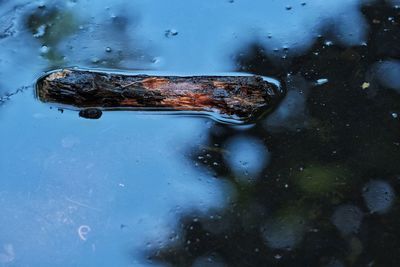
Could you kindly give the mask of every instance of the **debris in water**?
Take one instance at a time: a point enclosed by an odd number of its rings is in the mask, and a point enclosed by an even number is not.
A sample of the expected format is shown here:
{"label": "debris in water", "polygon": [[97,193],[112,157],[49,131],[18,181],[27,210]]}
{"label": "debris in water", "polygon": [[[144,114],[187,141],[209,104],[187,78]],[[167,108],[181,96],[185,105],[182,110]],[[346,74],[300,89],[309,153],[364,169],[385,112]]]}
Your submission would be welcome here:
{"label": "debris in water", "polygon": [[174,29],[169,29],[171,30],[167,30],[165,31],[165,35],[167,38],[171,38],[170,37],[178,35],[178,31]]}
{"label": "debris in water", "polygon": [[278,83],[268,81],[264,78],[259,76],[238,75],[226,76],[158,76],[119,74],[107,72],[72,69],[66,69],[52,72],[38,80],[36,85],[37,95],[41,101],[71,106],[80,109],[79,116],[90,119],[97,119],[101,117],[103,110],[123,109],[130,110],[175,111],[198,112],[209,115],[221,115],[215,118],[225,122],[238,123],[251,122],[272,109],[281,98],[282,93]]}
{"label": "debris in water", "polygon": [[365,90],[366,89],[370,87],[370,83],[368,82],[364,82],[361,86],[361,88]]}
{"label": "debris in water", "polygon": [[79,111],[79,116],[88,119],[99,119],[102,115],[102,111],[100,109],[94,108],[88,108]]}
{"label": "debris in water", "polygon": [[81,225],[78,229],[78,234],[81,240],[85,241],[87,240],[87,236],[88,234],[91,230],[91,228],[87,225]]}

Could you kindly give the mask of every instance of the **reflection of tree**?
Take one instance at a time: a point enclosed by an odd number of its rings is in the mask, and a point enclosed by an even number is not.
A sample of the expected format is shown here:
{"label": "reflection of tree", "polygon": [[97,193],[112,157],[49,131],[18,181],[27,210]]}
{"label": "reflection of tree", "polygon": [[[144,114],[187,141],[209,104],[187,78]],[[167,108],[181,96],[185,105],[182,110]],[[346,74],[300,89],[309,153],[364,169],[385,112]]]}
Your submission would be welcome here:
{"label": "reflection of tree", "polygon": [[[344,47],[336,45],[327,45],[324,38],[319,38],[307,54],[293,58],[282,59],[280,63],[269,58],[257,45],[252,46],[239,61],[242,70],[259,74],[284,78],[286,74],[299,75],[312,83],[321,78],[328,78],[328,83],[312,88],[306,102],[310,123],[304,128],[275,132],[266,130],[259,123],[244,133],[263,142],[272,154],[270,162],[265,165],[258,180],[247,183],[237,179],[224,158],[226,141],[238,134],[228,126],[216,125],[209,131],[209,143],[192,152],[194,159],[206,168],[215,172],[218,179],[228,179],[235,185],[237,192],[236,200],[226,210],[217,212],[211,211],[207,216],[197,217],[195,211],[181,219],[182,231],[180,241],[150,253],[152,260],[171,264],[175,266],[190,266],[200,257],[210,257],[210,263],[215,257],[220,263],[211,266],[222,266],[221,261],[228,266],[332,266],[353,265],[396,266],[400,261],[400,241],[399,236],[400,210],[394,205],[386,215],[367,214],[370,206],[377,207],[368,201],[393,201],[387,195],[395,196],[390,186],[399,189],[399,181],[393,178],[400,174],[399,121],[390,117],[391,111],[400,111],[400,97],[396,92],[383,88],[368,73],[371,65],[381,59],[400,57],[400,52],[397,39],[400,34],[400,10],[385,5],[383,1],[370,6],[364,6],[362,10],[370,25],[368,46]],[[369,180],[378,178],[386,179],[384,183],[372,182],[380,187],[363,195],[375,194],[365,203],[362,192]],[[362,83],[367,83],[369,87],[363,90]]]}
{"label": "reflection of tree", "polygon": [[57,45],[66,37],[72,34],[78,30],[78,22],[76,17],[68,10],[61,9],[54,7],[48,7],[45,5],[41,5],[28,15],[26,23],[29,30],[41,43],[44,57],[48,59],[53,65],[58,66],[63,63],[64,57],[57,48]]}
{"label": "reflection of tree", "polygon": [[76,64],[95,67],[122,68],[124,61],[132,60],[141,61],[145,58],[150,61],[144,51],[139,50],[138,46],[131,37],[132,28],[128,29],[127,25],[136,25],[138,18],[137,14],[127,13],[124,11],[120,11],[121,15],[113,15],[105,18],[98,23],[93,18],[81,18],[74,9],[66,4],[59,3],[57,4],[41,5],[29,11],[26,15],[26,26],[30,33],[39,41],[42,46],[41,53],[42,57],[48,60],[50,64],[49,68],[57,68],[72,64]]}

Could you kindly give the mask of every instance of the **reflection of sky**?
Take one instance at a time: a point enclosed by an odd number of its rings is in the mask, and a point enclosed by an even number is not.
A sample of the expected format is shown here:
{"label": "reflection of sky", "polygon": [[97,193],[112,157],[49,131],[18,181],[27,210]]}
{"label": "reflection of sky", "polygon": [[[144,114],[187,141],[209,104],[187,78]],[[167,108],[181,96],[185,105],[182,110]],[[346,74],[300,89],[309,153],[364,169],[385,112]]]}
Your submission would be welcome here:
{"label": "reflection of sky", "polygon": [[[175,0],[171,1],[132,1],[128,4],[123,1],[103,1],[96,5],[89,1],[84,1],[76,5],[81,12],[83,17],[93,16],[89,23],[104,25],[104,31],[109,30],[104,21],[117,16],[139,18],[138,22],[128,26],[127,35],[136,39],[132,46],[151,47],[151,56],[155,58],[157,63],[150,67],[183,70],[191,69],[196,70],[230,70],[234,67],[230,58],[240,48],[252,41],[260,41],[270,50],[286,46],[295,49],[303,49],[308,47],[310,43],[321,32],[321,21],[332,21],[337,23],[335,30],[341,35],[342,41],[347,44],[359,43],[363,40],[365,28],[360,26],[364,22],[355,9],[359,1],[308,1],[304,7],[297,1],[276,2],[272,1],[250,1],[236,1],[232,4],[228,1],[215,1],[211,2],[195,0],[185,1]],[[112,38],[103,37],[104,45],[116,45]],[[166,38],[165,34],[167,30],[177,31],[177,35]],[[78,38],[74,45],[84,47],[88,44],[78,44],[82,40]],[[92,46],[92,52],[97,53],[98,44]],[[85,53],[89,51],[76,49],[80,56],[79,50]],[[285,8],[291,6],[290,11]],[[134,49],[138,47],[131,47],[127,49]],[[354,32],[349,32],[350,27]],[[101,33],[101,27],[97,27]]]}
{"label": "reflection of sky", "polygon": [[346,235],[357,233],[361,224],[363,216],[363,214],[361,210],[356,206],[351,204],[345,204],[336,208],[331,220],[333,224],[337,227],[341,234]]}
{"label": "reflection of sky", "polygon": [[[92,264],[99,266],[117,266],[129,261],[128,257],[134,248],[145,248],[147,240],[154,242],[165,240],[175,227],[177,215],[193,208],[203,211],[213,207],[221,207],[226,200],[225,194],[226,184],[199,172],[191,161],[186,160],[188,148],[204,141],[201,130],[205,125],[204,119],[170,118],[165,116],[139,117],[132,114],[106,113],[100,120],[92,121],[79,118],[75,112],[60,113],[32,100],[30,92],[15,97],[1,108],[1,120],[4,127],[0,134],[2,189],[0,196],[0,207],[2,214],[0,218],[0,245],[12,244],[15,255],[15,263],[21,266],[56,266],[70,266]],[[82,224],[91,227],[86,242],[80,240],[77,230]]]}
{"label": "reflection of sky", "polygon": [[[131,113],[105,113],[100,120],[91,121],[78,118],[75,112],[59,112],[35,101],[30,91],[16,96],[0,107],[0,121],[2,125],[0,149],[0,168],[2,172],[0,199],[0,259],[12,260],[17,266],[29,265],[34,266],[120,266],[127,263],[134,247],[146,249],[146,240],[163,241],[176,225],[179,214],[191,209],[203,211],[224,206],[229,186],[200,172],[188,158],[188,148],[205,142],[206,126],[204,119],[174,118],[163,116],[137,116]],[[66,37],[57,47],[66,58],[65,65],[95,66],[94,59],[112,59],[120,49],[124,57],[119,66],[133,69],[154,69],[204,72],[234,70],[234,55],[252,41],[260,41],[268,51],[290,47],[289,53],[300,53],[309,47],[326,22],[336,23],[335,31],[341,36],[339,41],[348,45],[364,42],[365,27],[357,9],[359,0],[306,1],[305,7],[298,1],[235,0],[232,4],[227,0],[151,1],[147,0],[113,1],[70,1],[64,8],[72,11],[82,25],[76,33]],[[41,54],[41,42],[24,28],[24,15],[34,11],[39,3],[51,6],[55,1],[20,1],[0,2],[0,32],[10,28],[14,35],[0,38],[0,93],[11,92],[24,85],[29,84],[51,64]],[[303,226],[291,221],[283,228],[279,227],[280,217],[270,222],[276,231],[265,231],[266,242],[273,247],[291,247],[301,240]],[[256,176],[261,169],[254,157],[268,160],[269,155],[247,145],[240,154],[231,156],[234,162],[249,159],[250,170]],[[114,18],[127,18],[126,27],[117,31],[111,26]],[[82,225],[87,225],[91,229],[85,242],[78,237],[77,229]],[[165,37],[166,30],[176,30],[179,34]],[[293,94],[291,99],[303,101],[303,97]],[[106,52],[106,47],[110,47],[112,52]]]}
{"label": "reflection of sky", "polygon": [[227,141],[226,148],[227,152],[225,156],[225,160],[227,161],[228,165],[235,175],[235,179],[245,183],[254,182],[259,176],[264,167],[268,165],[270,156],[268,150],[261,141],[253,137],[240,136],[232,138]]}
{"label": "reflection of sky", "polygon": [[384,86],[388,88],[390,88],[400,93],[400,82],[399,78],[400,74],[400,61],[396,60],[386,60],[388,61],[383,61],[378,63],[373,67],[373,71],[376,75],[379,82]]}
{"label": "reflection of sky", "polygon": [[390,184],[384,181],[374,180],[367,183],[363,189],[363,197],[367,206],[371,213],[378,213],[382,214],[390,210],[395,198],[395,194],[393,189]]}

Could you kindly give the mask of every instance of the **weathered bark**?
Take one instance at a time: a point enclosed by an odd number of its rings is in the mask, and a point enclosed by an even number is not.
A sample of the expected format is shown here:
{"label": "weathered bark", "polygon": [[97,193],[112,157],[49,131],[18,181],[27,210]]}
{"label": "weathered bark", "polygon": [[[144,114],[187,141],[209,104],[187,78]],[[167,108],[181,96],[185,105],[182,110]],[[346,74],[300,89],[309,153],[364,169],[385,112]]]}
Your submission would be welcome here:
{"label": "weathered bark", "polygon": [[79,109],[92,108],[106,109],[173,110],[215,112],[225,117],[245,121],[251,120],[273,107],[280,97],[280,89],[274,84],[268,82],[257,76],[192,76],[188,77],[168,76],[127,75],[94,71],[70,69],[63,69],[49,74],[39,79],[36,86],[38,98],[42,101],[61,104],[75,107]]}

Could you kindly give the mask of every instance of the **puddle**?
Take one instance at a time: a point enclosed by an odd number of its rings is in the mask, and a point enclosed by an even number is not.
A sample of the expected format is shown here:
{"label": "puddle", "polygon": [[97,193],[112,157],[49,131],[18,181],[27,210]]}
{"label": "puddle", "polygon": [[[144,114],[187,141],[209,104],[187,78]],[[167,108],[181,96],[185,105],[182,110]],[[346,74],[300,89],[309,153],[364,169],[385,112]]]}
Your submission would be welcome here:
{"label": "puddle", "polygon": [[[398,198],[400,187],[400,97],[397,79],[399,51],[396,39],[399,34],[399,1],[254,1],[250,4],[245,1],[134,1],[19,1],[0,2],[0,148],[0,166],[2,181],[0,193],[0,266],[292,266],[397,266],[400,261],[397,250],[400,244]],[[37,78],[51,70],[73,66],[135,72],[167,72],[191,75],[221,72],[242,72],[270,77],[281,81],[287,92],[279,106],[268,117],[249,125],[224,124],[206,117],[123,111],[103,112],[100,119],[90,120],[79,117],[76,111],[42,103],[35,98],[33,85]]]}

